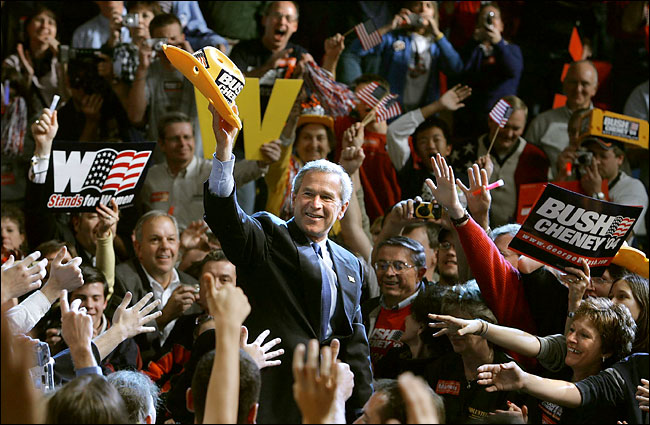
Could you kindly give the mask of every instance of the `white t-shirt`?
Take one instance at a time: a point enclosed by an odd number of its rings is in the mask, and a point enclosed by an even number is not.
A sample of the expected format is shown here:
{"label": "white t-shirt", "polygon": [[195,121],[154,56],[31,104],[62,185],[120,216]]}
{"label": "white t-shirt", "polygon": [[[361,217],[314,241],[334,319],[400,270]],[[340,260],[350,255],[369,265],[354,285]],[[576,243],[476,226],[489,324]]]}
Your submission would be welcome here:
{"label": "white t-shirt", "polygon": [[414,33],[411,37],[411,56],[409,62],[409,70],[406,77],[406,82],[404,90],[403,101],[406,110],[411,110],[419,107],[422,100],[425,95],[427,85],[429,77],[432,59],[430,49],[432,41],[430,37],[424,36]]}

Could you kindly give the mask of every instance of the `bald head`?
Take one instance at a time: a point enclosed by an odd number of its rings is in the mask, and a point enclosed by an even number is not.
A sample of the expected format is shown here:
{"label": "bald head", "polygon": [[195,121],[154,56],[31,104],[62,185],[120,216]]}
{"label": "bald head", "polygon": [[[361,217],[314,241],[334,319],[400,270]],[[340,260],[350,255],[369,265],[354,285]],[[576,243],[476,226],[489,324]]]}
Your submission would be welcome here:
{"label": "bald head", "polygon": [[563,88],[564,92],[567,97],[567,106],[571,111],[582,108],[589,108],[592,100],[598,89],[598,74],[596,69],[592,62],[587,60],[583,60],[572,63],[568,70],[565,78],[563,82]]}

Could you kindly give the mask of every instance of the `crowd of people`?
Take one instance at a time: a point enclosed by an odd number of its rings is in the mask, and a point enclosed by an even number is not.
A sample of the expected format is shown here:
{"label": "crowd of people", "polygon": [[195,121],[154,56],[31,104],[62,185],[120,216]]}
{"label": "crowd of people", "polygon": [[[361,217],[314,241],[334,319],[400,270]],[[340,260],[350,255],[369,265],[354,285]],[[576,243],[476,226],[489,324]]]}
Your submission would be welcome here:
{"label": "crowd of people", "polygon": [[[95,1],[95,15],[64,34],[70,2],[2,2],[2,423],[648,423],[650,314],[648,255],[648,2],[534,2],[426,1],[291,2]],[[509,247],[521,227],[522,199],[534,184],[553,182],[600,201],[643,208],[640,216],[601,277],[593,276],[587,259],[560,271]],[[167,57],[163,43],[191,53],[212,45],[228,56],[246,78],[259,78],[261,114],[264,118],[277,79],[306,79],[315,66],[358,101],[343,115],[336,113],[304,83],[279,136],[252,153],[244,142],[247,126],[236,128],[214,104],[200,112],[194,86]],[[150,166],[131,206],[121,207],[114,198],[90,211],[58,212],[47,207],[52,150],[59,142],[127,144],[156,141]],[[641,143],[589,133],[586,122],[599,108],[641,122]],[[385,120],[366,98],[370,90],[393,93],[401,113]],[[512,109],[501,124],[489,116],[500,101]],[[359,24],[379,38],[371,45],[351,28]],[[575,23],[582,41],[568,43]],[[198,117],[205,112],[212,118],[209,130]]]}

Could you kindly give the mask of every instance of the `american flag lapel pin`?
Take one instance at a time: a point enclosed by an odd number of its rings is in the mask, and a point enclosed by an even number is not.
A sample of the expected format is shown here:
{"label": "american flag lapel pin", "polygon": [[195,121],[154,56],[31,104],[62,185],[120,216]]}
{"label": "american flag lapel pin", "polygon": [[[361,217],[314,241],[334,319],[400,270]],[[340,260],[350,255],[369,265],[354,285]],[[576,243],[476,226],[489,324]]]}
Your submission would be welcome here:
{"label": "american flag lapel pin", "polygon": [[351,283],[355,283],[356,282],[353,276],[348,275],[348,277],[347,275],[348,279]]}

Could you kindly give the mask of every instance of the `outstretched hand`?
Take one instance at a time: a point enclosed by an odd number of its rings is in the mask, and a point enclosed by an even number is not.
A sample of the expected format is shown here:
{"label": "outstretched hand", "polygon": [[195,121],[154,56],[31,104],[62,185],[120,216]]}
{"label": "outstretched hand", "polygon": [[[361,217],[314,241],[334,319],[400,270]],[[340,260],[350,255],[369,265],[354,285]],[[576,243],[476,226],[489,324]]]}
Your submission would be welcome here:
{"label": "outstretched hand", "polygon": [[[218,159],[223,162],[231,159],[232,150],[238,134],[238,129],[227,122],[218,112],[214,106],[210,103],[209,110],[213,116],[212,127],[217,141],[215,153],[217,158]],[[238,110],[236,105],[233,105],[234,110],[238,115]]]}
{"label": "outstretched hand", "polygon": [[478,334],[482,329],[482,323],[477,320],[468,320],[447,315],[428,314],[429,318],[438,322],[429,323],[429,327],[436,328],[441,328],[441,330],[433,334],[434,337],[445,335],[456,335],[461,336],[469,334]]}
{"label": "outstretched hand", "polygon": [[[489,210],[491,203],[491,196],[486,187],[489,183],[487,170],[479,168],[479,165],[474,164],[467,170],[470,185],[468,189],[460,180],[457,180],[458,185],[465,195],[467,202],[468,209],[477,222],[488,221]],[[479,194],[475,194],[478,190]]]}
{"label": "outstretched hand", "polygon": [[269,351],[274,347],[281,342],[281,338],[275,338],[265,343],[264,342],[266,338],[270,335],[270,330],[263,331],[252,343],[248,344],[248,330],[246,326],[241,326],[240,347],[250,355],[256,363],[259,369],[267,367],[277,366],[281,364],[281,360],[271,360],[284,354],[284,349],[281,348],[274,351]]}
{"label": "outstretched hand", "polygon": [[161,304],[161,300],[155,300],[147,305],[147,304],[153,297],[153,293],[149,292],[132,307],[128,308],[129,303],[131,302],[132,296],[132,292],[127,292],[113,315],[112,327],[119,330],[123,340],[130,338],[142,333],[154,332],[157,328],[149,326],[144,326],[162,315],[161,310],[150,313]]}
{"label": "outstretched hand", "polygon": [[51,152],[52,144],[58,130],[58,115],[57,111],[51,111],[47,108],[44,108],[40,116],[31,126],[32,136],[35,143],[34,155],[41,157],[49,156]]}
{"label": "outstretched hand", "polygon": [[465,85],[458,84],[446,91],[439,99],[440,105],[446,110],[451,111],[455,111],[465,106],[462,102],[472,94],[472,90],[469,86]]}
{"label": "outstretched hand", "polygon": [[33,290],[40,288],[43,279],[45,278],[46,272],[47,258],[35,263],[35,262],[41,255],[39,251],[35,251],[20,261],[14,262],[13,255],[3,264],[1,270],[2,284],[1,299],[2,303],[12,298],[19,297]]}
{"label": "outstretched hand", "polygon": [[525,372],[514,362],[502,364],[489,364],[483,365],[478,368],[478,384],[487,386],[486,392],[506,391],[516,391],[524,389]]}

